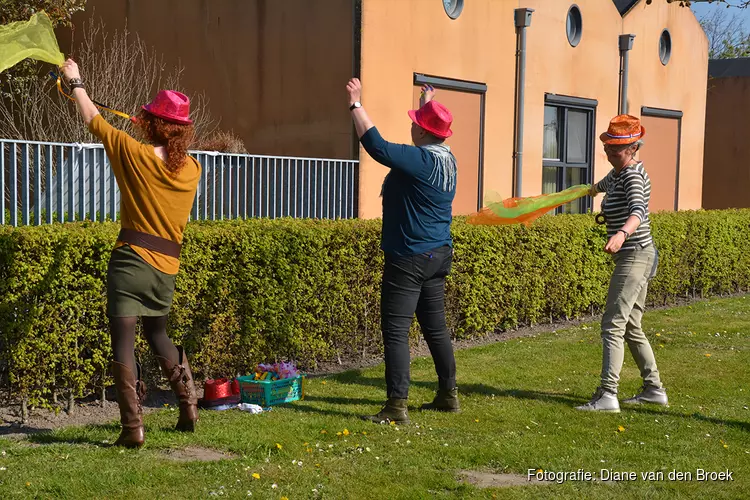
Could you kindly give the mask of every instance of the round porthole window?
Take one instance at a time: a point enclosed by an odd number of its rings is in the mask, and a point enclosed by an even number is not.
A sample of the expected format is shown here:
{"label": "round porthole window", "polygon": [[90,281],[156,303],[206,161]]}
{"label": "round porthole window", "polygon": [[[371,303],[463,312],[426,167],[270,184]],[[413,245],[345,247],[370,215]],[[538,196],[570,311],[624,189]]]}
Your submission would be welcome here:
{"label": "round porthole window", "polygon": [[659,44],[659,56],[662,64],[666,66],[670,59],[672,50],[672,45],[671,36],[668,30],[666,28],[662,33],[660,37]]}
{"label": "round porthole window", "polygon": [[464,0],[443,0],[444,8],[448,16],[452,19],[456,19],[460,16],[464,6]]}
{"label": "round porthole window", "polygon": [[567,16],[566,28],[567,30],[567,38],[571,46],[576,47],[580,42],[582,35],[582,16],[580,10],[577,5],[572,5],[569,10]]}

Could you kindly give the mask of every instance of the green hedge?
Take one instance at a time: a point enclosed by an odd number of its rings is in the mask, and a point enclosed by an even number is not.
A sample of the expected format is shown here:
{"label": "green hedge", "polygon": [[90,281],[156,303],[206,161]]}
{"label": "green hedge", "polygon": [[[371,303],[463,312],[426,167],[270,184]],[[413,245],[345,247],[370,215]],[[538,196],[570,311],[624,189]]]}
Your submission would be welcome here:
{"label": "green hedge", "polygon": [[[294,359],[309,369],[317,362],[344,357],[369,357],[380,353],[379,284],[383,259],[379,249],[380,221],[322,221],[285,219],[190,223],[188,227],[170,322],[170,335],[185,346],[199,377],[224,376],[244,372],[261,360]],[[107,384],[107,361],[111,355],[107,329],[105,284],[108,256],[119,227],[114,223],[81,223],[36,227],[0,228],[0,369],[11,394],[37,406],[48,405],[53,391],[83,396]],[[531,227],[472,227],[459,218],[453,225],[455,248],[454,268],[448,282],[446,302],[449,324],[456,338],[479,337],[495,330],[598,311],[604,303],[612,261],[603,251],[605,231],[588,216],[544,217]],[[679,297],[731,293],[750,288],[750,253],[745,246],[750,239],[750,210],[654,214],[653,231],[661,254],[660,271],[650,288],[650,302],[662,304]],[[145,355],[146,347],[142,341],[137,348]]]}

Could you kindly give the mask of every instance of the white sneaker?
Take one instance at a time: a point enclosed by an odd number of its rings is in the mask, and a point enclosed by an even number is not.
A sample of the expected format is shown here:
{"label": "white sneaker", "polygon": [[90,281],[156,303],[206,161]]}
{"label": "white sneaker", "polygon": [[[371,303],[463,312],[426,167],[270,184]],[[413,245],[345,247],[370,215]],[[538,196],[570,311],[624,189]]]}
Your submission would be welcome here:
{"label": "white sneaker", "polygon": [[665,388],[655,388],[651,386],[645,386],[641,388],[641,392],[629,399],[623,400],[623,404],[637,404],[648,403],[668,406],[668,400]]}
{"label": "white sneaker", "polygon": [[599,387],[594,394],[590,402],[580,406],[575,407],[575,409],[583,411],[598,411],[618,413],[620,412],[619,402],[616,394],[606,391]]}

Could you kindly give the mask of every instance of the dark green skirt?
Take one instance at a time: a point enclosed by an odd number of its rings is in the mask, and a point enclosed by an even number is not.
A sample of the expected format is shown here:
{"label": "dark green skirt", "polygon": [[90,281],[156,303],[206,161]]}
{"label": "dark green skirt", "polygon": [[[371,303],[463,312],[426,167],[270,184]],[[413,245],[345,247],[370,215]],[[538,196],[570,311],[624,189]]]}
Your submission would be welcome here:
{"label": "dark green skirt", "polygon": [[169,314],[175,287],[176,275],[166,274],[156,269],[144,260],[129,245],[124,245],[113,250],[109,263],[107,277],[107,314],[111,317],[163,316]]}

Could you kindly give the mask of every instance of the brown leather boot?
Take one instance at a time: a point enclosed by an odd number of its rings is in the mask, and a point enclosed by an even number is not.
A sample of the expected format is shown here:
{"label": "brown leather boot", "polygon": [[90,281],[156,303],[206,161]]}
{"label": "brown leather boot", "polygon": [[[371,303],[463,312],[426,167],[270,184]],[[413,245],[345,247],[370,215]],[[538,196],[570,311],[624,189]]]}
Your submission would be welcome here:
{"label": "brown leather boot", "polygon": [[179,401],[179,417],[176,429],[183,432],[194,432],[196,423],[198,419],[197,400],[197,396],[194,383],[193,376],[182,346],[176,346],[178,350],[178,365],[165,358],[157,356],[160,365],[164,376],[168,379],[173,390]]}
{"label": "brown leather boot", "polygon": [[145,396],[145,387],[140,380],[140,367],[137,366],[138,375],[134,374],[126,365],[112,361],[112,368],[121,420],[122,430],[114,445],[130,448],[138,448],[144,445],[145,438],[142,417],[142,402]]}

